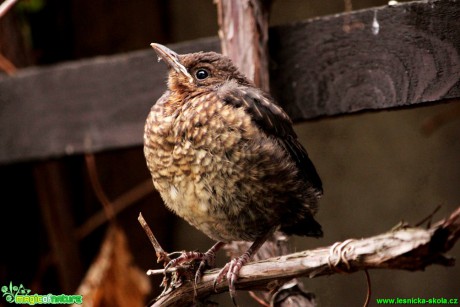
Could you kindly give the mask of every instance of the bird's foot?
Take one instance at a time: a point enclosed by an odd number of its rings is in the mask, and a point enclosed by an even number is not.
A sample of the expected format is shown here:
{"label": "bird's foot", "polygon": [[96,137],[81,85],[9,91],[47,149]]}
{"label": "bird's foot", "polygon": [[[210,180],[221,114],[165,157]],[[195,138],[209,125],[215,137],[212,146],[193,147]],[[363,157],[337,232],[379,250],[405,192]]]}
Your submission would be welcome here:
{"label": "bird's foot", "polygon": [[[340,273],[345,273],[347,272],[339,268],[339,264],[342,263],[346,266],[347,270],[350,270],[350,264],[347,258],[348,255],[353,252],[353,247],[348,245],[352,242],[356,240],[352,239],[349,239],[342,242],[335,242],[330,249],[328,259],[327,258],[329,268],[336,271]],[[333,258],[335,258],[334,260],[333,262]]]}
{"label": "bird's foot", "polygon": [[241,256],[233,259],[224,266],[218,274],[214,281],[213,285],[215,290],[218,283],[222,281],[225,276],[228,282],[229,293],[235,306],[237,305],[236,300],[236,294],[235,283],[238,279],[241,268],[250,260],[251,256],[252,255],[247,252]]}
{"label": "bird's foot", "polygon": [[[218,242],[210,248],[207,252],[203,253],[195,251],[185,252],[180,252],[180,255],[176,258],[171,260],[165,267],[165,273],[168,269],[176,267],[184,263],[191,262],[196,260],[200,261],[198,268],[195,274],[195,283],[198,283],[201,279],[203,273],[207,268],[214,267],[215,262],[216,252],[226,243]],[[170,256],[176,253],[174,253],[167,255]]]}
{"label": "bird's foot", "polygon": [[181,253],[178,257],[171,260],[167,264],[164,269],[165,273],[169,270],[167,269],[175,268],[182,264],[183,263],[190,262],[196,260],[202,260],[205,254],[197,251],[185,251],[181,252],[174,252],[170,254],[168,254],[168,258],[176,254]]}
{"label": "bird's foot", "polygon": [[215,263],[216,252],[226,243],[220,242],[218,242],[212,246],[208,251],[204,253],[198,268],[195,275],[195,284],[196,284],[200,281],[203,274],[206,269],[206,268],[210,268],[214,267]]}
{"label": "bird's foot", "polygon": [[213,286],[215,291],[218,283],[222,281],[225,276],[228,282],[229,292],[232,299],[234,305],[237,306],[236,299],[236,294],[235,283],[239,277],[239,273],[241,269],[252,257],[260,248],[267,239],[273,232],[269,231],[264,235],[256,239],[246,252],[239,257],[233,259],[223,267],[214,280]]}

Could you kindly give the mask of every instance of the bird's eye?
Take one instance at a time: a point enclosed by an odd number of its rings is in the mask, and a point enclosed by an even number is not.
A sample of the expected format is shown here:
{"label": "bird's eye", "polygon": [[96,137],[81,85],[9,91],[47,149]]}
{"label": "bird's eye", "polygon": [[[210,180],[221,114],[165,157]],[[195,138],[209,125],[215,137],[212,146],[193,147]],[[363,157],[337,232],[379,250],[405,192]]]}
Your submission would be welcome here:
{"label": "bird's eye", "polygon": [[207,70],[203,69],[198,69],[195,73],[195,75],[198,80],[202,80],[206,79],[209,75],[209,72]]}

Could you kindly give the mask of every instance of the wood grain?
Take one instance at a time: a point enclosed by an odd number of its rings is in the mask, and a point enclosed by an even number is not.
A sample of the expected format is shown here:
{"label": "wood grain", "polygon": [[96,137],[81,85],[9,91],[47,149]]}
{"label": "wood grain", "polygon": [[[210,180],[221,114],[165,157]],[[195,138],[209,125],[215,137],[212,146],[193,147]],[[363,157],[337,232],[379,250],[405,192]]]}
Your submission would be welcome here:
{"label": "wood grain", "polygon": [[318,116],[344,114],[364,110],[383,109],[457,97],[460,93],[460,3],[453,1],[418,2],[383,7],[311,20],[288,26],[277,27],[270,32],[270,41],[274,67],[271,72],[272,93],[295,120],[303,120]]}
{"label": "wood grain", "polygon": [[[110,57],[100,57],[88,60],[66,63],[50,67],[25,69],[15,77],[0,79],[0,163],[54,157],[72,154],[122,148],[142,144],[143,128],[146,116],[156,100],[166,90],[166,67],[163,63],[157,65],[155,53],[151,49]],[[218,50],[218,39],[206,39],[172,46],[179,53],[195,52],[201,50]]]}
{"label": "wood grain", "polygon": [[[413,2],[318,18],[298,23],[272,28],[270,34],[271,78],[270,82],[272,93],[295,121],[367,110],[376,110],[430,103],[460,97],[460,3],[454,0]],[[166,76],[165,65],[156,65],[154,52],[146,50],[125,54],[78,61],[48,67],[23,69],[13,77],[0,77],[0,164],[121,148],[141,145],[144,121],[151,106],[166,88],[165,81]],[[209,38],[169,46],[180,53],[204,50],[219,50],[218,38]]]}
{"label": "wood grain", "polygon": [[271,0],[246,0],[242,1],[224,0],[216,0],[218,16],[219,29],[218,33],[220,38],[222,54],[228,56],[243,74],[247,76],[257,86],[265,91],[269,91],[269,76],[268,65],[269,61],[268,44],[269,13],[271,4]]}

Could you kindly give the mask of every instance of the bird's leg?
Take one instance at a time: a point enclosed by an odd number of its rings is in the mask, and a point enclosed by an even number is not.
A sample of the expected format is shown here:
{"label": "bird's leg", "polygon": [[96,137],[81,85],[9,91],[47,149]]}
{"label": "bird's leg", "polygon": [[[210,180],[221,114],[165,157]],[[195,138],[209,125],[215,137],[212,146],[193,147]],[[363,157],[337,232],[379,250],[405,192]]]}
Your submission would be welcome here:
{"label": "bird's leg", "polygon": [[[197,282],[199,281],[204,270],[208,266],[214,266],[215,254],[225,243],[221,242],[218,242],[212,246],[207,252],[203,253],[195,251],[181,252],[181,255],[176,258],[171,260],[165,267],[165,272],[170,268],[175,267],[185,262],[189,262],[195,260],[201,260],[200,264],[196,273],[195,280]],[[167,255],[170,256],[171,254]]]}
{"label": "bird's leg", "polygon": [[218,274],[214,281],[214,289],[216,289],[217,284],[221,282],[224,276],[227,278],[228,282],[229,292],[233,302],[235,306],[236,304],[235,295],[236,297],[235,283],[239,276],[239,272],[241,269],[252,257],[257,252],[267,239],[272,233],[272,230],[263,236],[256,239],[246,252],[239,257],[233,259],[224,266]]}
{"label": "bird's leg", "polygon": [[212,246],[208,251],[204,253],[198,268],[195,275],[195,284],[196,284],[200,281],[204,271],[207,267],[214,267],[215,262],[216,252],[220,250],[225,244],[224,242],[218,242]]}

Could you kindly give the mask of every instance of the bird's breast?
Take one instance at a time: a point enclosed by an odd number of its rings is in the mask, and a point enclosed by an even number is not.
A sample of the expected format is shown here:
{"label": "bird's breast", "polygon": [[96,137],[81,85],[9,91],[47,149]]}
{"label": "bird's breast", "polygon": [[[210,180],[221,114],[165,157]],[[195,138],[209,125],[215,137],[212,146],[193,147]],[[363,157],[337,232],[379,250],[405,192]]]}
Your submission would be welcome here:
{"label": "bird's breast", "polygon": [[196,227],[212,237],[216,230],[226,218],[228,214],[237,214],[241,207],[236,203],[232,203],[232,197],[236,183],[241,181],[245,171],[239,162],[244,159],[246,153],[244,149],[247,140],[253,139],[257,129],[252,125],[250,116],[241,108],[237,108],[224,104],[216,95],[211,93],[187,100],[177,108],[169,108],[168,101],[152,108],[145,125],[144,142],[144,150],[148,166],[152,176],[154,184],[168,207]]}

